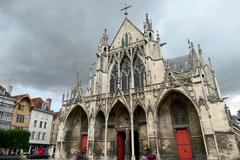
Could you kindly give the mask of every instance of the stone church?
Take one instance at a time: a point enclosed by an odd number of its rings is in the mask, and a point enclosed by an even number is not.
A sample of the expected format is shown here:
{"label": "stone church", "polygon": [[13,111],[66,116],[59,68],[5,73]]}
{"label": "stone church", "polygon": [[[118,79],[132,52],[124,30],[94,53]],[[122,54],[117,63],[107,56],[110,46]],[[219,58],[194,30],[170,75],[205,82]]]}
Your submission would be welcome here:
{"label": "stone church", "polygon": [[89,84],[86,95],[83,92],[79,78],[73,88],[68,94],[63,94],[59,129],[57,141],[55,158],[64,159],[70,159],[74,154],[85,151],[89,159],[103,160],[138,160],[145,152],[146,147],[151,149],[152,153],[156,154],[157,159],[166,160],[216,159],[236,160],[240,158],[236,140],[231,128],[226,111],[226,106],[221,95],[215,75],[210,62],[206,63],[203,52],[199,44],[196,48],[190,41],[188,44],[189,51],[186,55],[170,59],[163,58],[162,47],[167,47],[161,40],[159,34],[154,32],[152,23],[146,14],[146,19],[142,30],[135,26],[126,16],[111,44],[106,29],[103,35],[98,46],[96,57],[96,70],[90,76]]}

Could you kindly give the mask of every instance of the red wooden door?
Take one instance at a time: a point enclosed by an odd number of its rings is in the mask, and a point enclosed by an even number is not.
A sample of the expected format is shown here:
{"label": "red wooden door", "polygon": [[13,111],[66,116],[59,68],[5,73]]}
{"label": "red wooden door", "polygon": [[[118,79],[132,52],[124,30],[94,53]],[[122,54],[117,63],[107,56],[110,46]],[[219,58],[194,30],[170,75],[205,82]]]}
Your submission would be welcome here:
{"label": "red wooden door", "polygon": [[177,129],[176,132],[176,136],[178,152],[179,160],[191,160],[192,158],[192,149],[190,141],[190,135],[187,129]]}
{"label": "red wooden door", "polygon": [[117,159],[120,160],[124,160],[124,155],[125,153],[124,152],[125,146],[124,142],[125,144],[124,139],[124,134],[121,132],[119,132],[117,136]]}
{"label": "red wooden door", "polygon": [[82,151],[86,151],[87,149],[87,135],[82,135],[82,143],[81,148],[82,146]]}

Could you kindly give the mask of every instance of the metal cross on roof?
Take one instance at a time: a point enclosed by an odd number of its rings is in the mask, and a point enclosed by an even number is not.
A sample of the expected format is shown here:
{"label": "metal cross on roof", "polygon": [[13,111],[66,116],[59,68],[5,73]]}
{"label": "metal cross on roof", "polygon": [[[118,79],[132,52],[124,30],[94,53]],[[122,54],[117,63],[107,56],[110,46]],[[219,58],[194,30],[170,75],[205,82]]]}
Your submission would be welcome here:
{"label": "metal cross on roof", "polygon": [[129,5],[127,5],[126,0],[125,1],[125,7],[120,10],[121,11],[126,11],[124,12],[125,16],[126,18],[128,14],[127,9],[133,6]]}

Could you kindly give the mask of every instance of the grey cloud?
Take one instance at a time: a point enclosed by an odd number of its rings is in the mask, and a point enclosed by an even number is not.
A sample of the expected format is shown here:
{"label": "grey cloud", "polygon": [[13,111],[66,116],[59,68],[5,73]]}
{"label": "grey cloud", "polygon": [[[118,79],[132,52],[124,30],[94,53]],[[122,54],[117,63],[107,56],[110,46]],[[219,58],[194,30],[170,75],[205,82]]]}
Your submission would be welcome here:
{"label": "grey cloud", "polygon": [[[90,67],[95,60],[95,55],[98,42],[104,28],[107,28],[111,39],[114,37],[124,17],[119,11],[124,5],[123,1],[103,0],[102,1],[96,0],[92,1],[84,0],[43,0],[39,1],[23,0],[0,0],[0,58],[2,62],[0,64],[0,81],[6,83],[11,77],[15,84],[34,88],[40,90],[47,90],[61,93],[63,89],[72,86],[76,72],[79,72],[85,86],[86,86]],[[150,17],[153,21],[154,29],[159,31],[162,40],[168,43],[163,50],[163,55],[167,58],[185,54],[188,53],[186,39],[189,38],[196,43],[201,43],[206,55],[212,58],[213,65],[216,70],[217,77],[224,94],[235,94],[239,93],[239,76],[240,63],[238,63],[240,50],[237,44],[240,42],[239,31],[240,24],[239,19],[240,12],[238,8],[240,2],[236,0],[229,1],[219,0],[207,1],[209,0],[197,1],[185,0],[181,1],[175,0],[150,1],[138,0],[133,0],[129,2],[133,7],[129,11],[129,18],[142,30],[145,13],[148,12]]]}

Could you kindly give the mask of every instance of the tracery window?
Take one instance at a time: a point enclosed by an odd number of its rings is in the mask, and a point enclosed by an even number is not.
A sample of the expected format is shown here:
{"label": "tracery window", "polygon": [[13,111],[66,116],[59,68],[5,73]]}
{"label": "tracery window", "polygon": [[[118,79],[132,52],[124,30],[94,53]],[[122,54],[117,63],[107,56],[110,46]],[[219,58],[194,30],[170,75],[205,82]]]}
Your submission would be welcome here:
{"label": "tracery window", "polygon": [[134,59],[133,63],[134,73],[134,82],[135,88],[140,88],[144,87],[145,71],[145,67],[143,63],[139,57],[137,55]]}
{"label": "tracery window", "polygon": [[112,69],[110,81],[110,93],[112,93],[116,92],[117,88],[118,78],[118,70],[117,63],[115,63]]}
{"label": "tracery window", "polygon": [[122,43],[121,41],[122,47],[127,46],[132,42],[132,38],[130,33],[125,33],[122,38]]}
{"label": "tracery window", "polygon": [[126,56],[124,56],[121,62],[120,69],[121,67],[121,75],[122,85],[122,89],[124,92],[128,92],[130,88],[131,74],[131,70],[130,59]]}
{"label": "tracery window", "polygon": [[174,101],[171,106],[172,113],[173,123],[175,125],[184,125],[188,124],[187,112],[186,111],[184,108],[183,103],[180,101]]}

